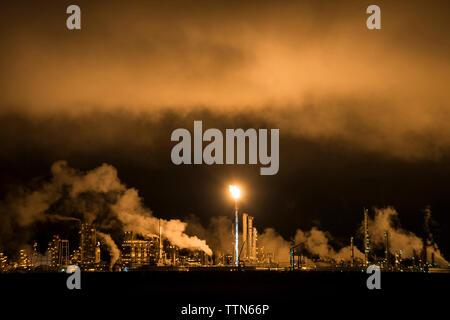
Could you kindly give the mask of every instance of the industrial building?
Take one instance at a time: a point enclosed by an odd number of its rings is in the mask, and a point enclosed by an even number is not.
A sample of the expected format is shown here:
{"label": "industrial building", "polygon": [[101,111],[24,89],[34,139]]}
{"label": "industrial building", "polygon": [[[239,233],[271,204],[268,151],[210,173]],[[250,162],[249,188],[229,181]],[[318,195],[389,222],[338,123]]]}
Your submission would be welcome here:
{"label": "industrial building", "polygon": [[138,268],[149,265],[155,265],[159,257],[159,237],[152,237],[147,240],[141,240],[135,239],[135,235],[131,232],[126,232],[122,245],[121,256],[121,262],[124,267],[133,269]]}
{"label": "industrial building", "polygon": [[372,264],[376,264],[384,271],[393,271],[426,272],[430,269],[436,269],[436,265],[434,259],[434,254],[431,255],[431,261],[427,260],[426,249],[427,245],[425,239],[423,242],[423,248],[420,253],[413,250],[413,256],[405,260],[402,249],[392,253],[390,245],[390,235],[388,231],[383,231],[383,246],[371,247],[371,235],[369,231],[369,223],[368,210],[364,209],[363,214],[362,237],[363,238],[362,245],[364,249],[364,255],[363,259],[359,259],[355,258],[355,253],[354,236],[350,237],[350,261],[346,262],[342,261],[334,261],[332,258],[326,259],[319,257],[314,257],[307,249],[305,244],[301,243],[293,245],[290,250],[290,266],[291,270],[326,270],[330,271],[343,270],[361,270]]}
{"label": "industrial building", "polygon": [[[131,232],[124,232],[123,240],[119,246],[120,255],[112,267],[114,271],[131,270],[188,270],[192,268],[199,268],[258,269],[278,269],[275,252],[268,251],[264,246],[258,244],[258,233],[255,223],[255,218],[247,213],[243,213],[241,229],[236,238],[236,223],[232,224],[232,243],[230,242],[229,251],[210,257],[201,250],[181,248],[173,244],[165,237],[161,221],[159,227],[159,233],[145,237]],[[383,242],[378,241],[376,246],[372,246],[369,224],[370,222],[368,209],[364,209],[361,234],[349,237],[349,258],[337,261],[332,258],[314,255],[309,251],[305,242],[293,245],[290,250],[290,270],[327,270],[331,271],[344,270],[361,270],[372,264],[378,264],[383,271],[398,271],[427,272],[430,268],[434,270],[436,266],[433,253],[427,260],[426,246],[428,241],[423,241],[423,249],[415,251],[405,259],[403,250],[393,251],[390,244],[391,236],[387,230],[382,235]],[[69,254],[69,240],[63,239],[57,235],[53,236],[44,255],[38,252],[37,243],[34,243],[32,249],[21,249],[13,259],[9,259],[4,253],[0,252],[0,271],[5,272],[17,270],[38,270],[59,271],[71,264],[76,264],[84,271],[106,271],[108,262],[101,259],[101,245],[96,228],[92,224],[81,223],[79,231],[79,246]],[[238,256],[235,255],[236,239],[239,241]],[[359,251],[357,247],[358,242],[363,250]],[[238,267],[234,264],[238,259]]]}
{"label": "industrial building", "polygon": [[81,224],[80,235],[80,264],[83,269],[94,269],[96,264],[100,263],[100,244],[97,240],[96,231],[95,227],[89,224]]}
{"label": "industrial building", "polygon": [[243,213],[242,218],[242,244],[241,246],[239,260],[241,264],[249,264],[257,262],[257,250],[256,246],[257,240],[257,229],[253,226],[254,218],[246,213]]}
{"label": "industrial building", "polygon": [[[50,260],[48,264],[52,267],[56,268],[65,267],[69,265],[69,240],[60,239],[59,235],[54,235],[52,241],[48,243],[47,255]],[[37,244],[35,244],[33,252],[33,256],[37,258]],[[32,263],[35,265],[39,263],[38,261]]]}

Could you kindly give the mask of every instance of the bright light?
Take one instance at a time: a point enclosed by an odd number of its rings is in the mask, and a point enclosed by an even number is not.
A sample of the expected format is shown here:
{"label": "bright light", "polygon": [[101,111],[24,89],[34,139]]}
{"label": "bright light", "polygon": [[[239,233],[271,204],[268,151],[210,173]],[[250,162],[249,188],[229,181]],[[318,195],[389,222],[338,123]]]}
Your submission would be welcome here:
{"label": "bright light", "polygon": [[234,199],[239,199],[241,195],[241,191],[240,190],[237,186],[233,185],[230,185],[229,188],[231,194]]}

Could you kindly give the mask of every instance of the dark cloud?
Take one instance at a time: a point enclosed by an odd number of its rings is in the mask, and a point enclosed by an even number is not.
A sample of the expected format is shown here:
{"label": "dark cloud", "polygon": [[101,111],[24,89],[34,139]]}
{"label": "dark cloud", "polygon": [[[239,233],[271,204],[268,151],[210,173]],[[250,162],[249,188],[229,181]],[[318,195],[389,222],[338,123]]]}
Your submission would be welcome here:
{"label": "dark cloud", "polygon": [[1,111],[25,114],[35,118],[59,115],[92,117],[91,111],[131,113],[131,117],[152,117],[168,110],[178,113],[188,113],[201,107],[213,112],[224,113],[251,111],[298,135],[316,139],[338,137],[361,148],[407,158],[433,158],[449,147],[447,85],[449,78],[447,20],[443,13],[447,4],[434,3],[423,7],[417,1],[404,5],[381,2],[384,29],[374,32],[366,30],[364,7],[357,1],[341,1],[331,4],[319,1],[311,3],[281,2],[218,3],[177,1],[162,5],[155,2],[130,2],[126,6],[119,2],[81,2],[84,29],[73,33],[64,28],[64,3],[53,6],[48,2],[26,2],[7,6],[2,11],[8,31],[2,30],[4,49],[0,54],[2,92],[0,99]]}

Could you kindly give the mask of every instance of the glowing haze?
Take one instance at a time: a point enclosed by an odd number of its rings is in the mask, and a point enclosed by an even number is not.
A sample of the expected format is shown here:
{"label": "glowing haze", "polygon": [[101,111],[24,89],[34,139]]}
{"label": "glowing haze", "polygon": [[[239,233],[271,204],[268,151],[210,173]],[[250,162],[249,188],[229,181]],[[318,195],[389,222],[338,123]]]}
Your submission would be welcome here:
{"label": "glowing haze", "polygon": [[[334,137],[361,148],[406,158],[437,157],[450,143],[447,85],[450,81],[448,37],[440,35],[447,26],[446,4],[429,3],[423,7],[420,2],[396,3],[382,3],[383,30],[374,32],[365,29],[365,8],[359,1],[336,1],[324,4],[319,1],[303,4],[287,1],[268,2],[252,1],[246,4],[239,2],[174,2],[164,5],[159,2],[128,2],[126,7],[119,1],[78,1],[83,13],[83,29],[79,32],[68,32],[61,23],[64,19],[64,5],[47,7],[48,2],[25,2],[21,5],[10,6],[2,9],[2,29],[9,29],[2,37],[3,50],[0,54],[1,111],[50,117],[55,114],[81,115],[91,111],[114,112],[121,109],[131,113],[156,113],[170,109],[182,114],[202,107],[221,115],[250,111],[273,121],[277,127],[311,139]],[[47,9],[35,14],[37,7]],[[414,24],[410,21],[429,21]]]}

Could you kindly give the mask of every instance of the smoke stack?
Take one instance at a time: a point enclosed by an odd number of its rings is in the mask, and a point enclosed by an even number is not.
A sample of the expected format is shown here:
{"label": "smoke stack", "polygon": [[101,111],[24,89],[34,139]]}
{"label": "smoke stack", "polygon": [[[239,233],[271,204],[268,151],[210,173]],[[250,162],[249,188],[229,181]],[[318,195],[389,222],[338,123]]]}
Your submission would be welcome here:
{"label": "smoke stack", "polygon": [[422,261],[423,265],[426,265],[427,263],[427,242],[425,238],[423,238],[423,244],[422,257]]}
{"label": "smoke stack", "polygon": [[351,252],[351,267],[355,266],[354,265],[354,239],[352,236],[350,240]]}
{"label": "smoke stack", "polygon": [[367,266],[369,265],[370,243],[370,237],[368,229],[368,210],[366,209],[364,209],[364,241],[365,255],[365,259],[364,263],[366,267]]}
{"label": "smoke stack", "polygon": [[248,217],[248,225],[247,246],[247,253],[249,258],[252,258],[252,252],[253,240],[253,217],[249,216]]}
{"label": "smoke stack", "polygon": [[387,267],[389,264],[389,234],[386,230],[384,233],[385,247],[385,263]]}
{"label": "smoke stack", "polygon": [[243,259],[247,259],[248,258],[247,253],[248,242],[247,229],[248,214],[247,213],[243,213],[243,222],[242,226],[243,234],[242,239],[243,243],[242,256]]}
{"label": "smoke stack", "polygon": [[163,264],[163,249],[162,232],[162,221],[163,220],[159,219],[159,259],[158,264]]}
{"label": "smoke stack", "polygon": [[253,231],[252,242],[253,240],[252,249],[252,255],[253,259],[254,259],[258,258],[256,256],[256,247],[257,235],[257,231],[255,227],[253,227]]}

